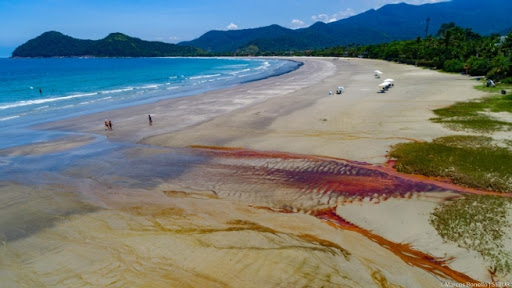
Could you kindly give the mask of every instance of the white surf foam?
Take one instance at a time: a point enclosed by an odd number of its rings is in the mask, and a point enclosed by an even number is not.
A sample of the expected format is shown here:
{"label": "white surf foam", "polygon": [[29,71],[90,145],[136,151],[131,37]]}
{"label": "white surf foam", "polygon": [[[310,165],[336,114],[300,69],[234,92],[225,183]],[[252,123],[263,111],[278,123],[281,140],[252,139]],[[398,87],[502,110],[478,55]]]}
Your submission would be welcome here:
{"label": "white surf foam", "polygon": [[76,98],[91,96],[96,95],[98,94],[95,92],[93,93],[76,94],[67,96],[57,97],[42,99],[28,100],[5,104],[1,106],[0,105],[0,110],[4,110],[6,109],[19,107],[33,105],[46,103],[65,100]]}

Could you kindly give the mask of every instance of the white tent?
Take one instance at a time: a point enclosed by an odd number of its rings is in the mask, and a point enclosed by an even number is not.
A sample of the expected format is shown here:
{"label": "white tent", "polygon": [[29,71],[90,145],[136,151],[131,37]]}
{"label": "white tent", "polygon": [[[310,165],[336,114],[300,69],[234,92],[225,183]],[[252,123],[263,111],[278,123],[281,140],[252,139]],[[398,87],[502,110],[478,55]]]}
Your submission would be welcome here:
{"label": "white tent", "polygon": [[389,82],[384,82],[380,84],[379,85],[378,87],[383,91],[388,89],[391,85],[391,83]]}
{"label": "white tent", "polygon": [[374,72],[377,76],[377,74],[381,74],[384,73],[378,70],[376,70]]}
{"label": "white tent", "polygon": [[384,82],[390,82],[391,83],[395,81],[396,80],[392,79],[388,78],[389,79],[385,79]]}

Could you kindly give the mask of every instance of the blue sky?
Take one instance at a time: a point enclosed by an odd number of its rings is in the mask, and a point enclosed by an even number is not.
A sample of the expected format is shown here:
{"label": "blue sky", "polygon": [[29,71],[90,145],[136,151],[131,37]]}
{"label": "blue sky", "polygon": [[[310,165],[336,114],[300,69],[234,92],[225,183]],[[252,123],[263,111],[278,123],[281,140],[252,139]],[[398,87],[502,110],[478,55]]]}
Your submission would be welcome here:
{"label": "blue sky", "polygon": [[419,4],[441,2],[446,0],[253,0],[170,0],[166,1],[120,0],[0,0],[0,57],[8,57],[14,48],[47,31],[54,30],[76,38],[98,40],[113,32],[119,32],[146,40],[153,40],[174,43],[194,39],[211,30],[246,29],[276,24],[290,28],[308,27],[317,21],[328,22],[346,18],[373,8],[377,9],[386,4],[404,2],[412,4]]}

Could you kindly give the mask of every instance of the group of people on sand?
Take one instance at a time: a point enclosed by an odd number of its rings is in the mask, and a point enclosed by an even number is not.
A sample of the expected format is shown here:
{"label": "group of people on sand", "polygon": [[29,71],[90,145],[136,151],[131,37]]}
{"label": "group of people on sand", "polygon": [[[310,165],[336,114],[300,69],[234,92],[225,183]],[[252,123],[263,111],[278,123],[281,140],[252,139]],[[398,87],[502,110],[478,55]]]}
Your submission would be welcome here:
{"label": "group of people on sand", "polygon": [[105,119],[104,126],[105,124],[105,130],[113,131],[111,130],[113,130],[112,126],[112,122],[111,120]]}
{"label": "group of people on sand", "polygon": [[[106,118],[104,123],[105,127],[105,131],[111,131],[113,130],[112,121],[107,119]],[[153,123],[151,115],[148,115],[149,126],[152,126],[152,122]]]}

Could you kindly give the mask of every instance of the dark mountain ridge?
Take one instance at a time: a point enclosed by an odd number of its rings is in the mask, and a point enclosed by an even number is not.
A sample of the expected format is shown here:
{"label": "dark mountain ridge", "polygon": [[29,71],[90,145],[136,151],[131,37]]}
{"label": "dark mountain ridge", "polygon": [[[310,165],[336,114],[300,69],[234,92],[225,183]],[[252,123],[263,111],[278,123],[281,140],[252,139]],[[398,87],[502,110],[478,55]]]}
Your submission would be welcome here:
{"label": "dark mountain ridge", "polygon": [[201,49],[173,44],[153,41],[146,41],[119,33],[112,33],[100,40],[83,40],[74,38],[55,31],[50,31],[28,41],[14,50],[11,57],[79,57],[83,56],[102,57],[155,57],[178,56],[197,56],[206,54]]}
{"label": "dark mountain ridge", "polygon": [[[386,5],[377,10],[372,9],[360,14],[344,19],[329,23],[317,22],[310,27],[294,30],[275,25],[250,29],[223,31],[211,31],[194,40],[178,43],[180,45],[187,45],[200,48],[212,52],[232,52],[245,49],[250,46],[261,51],[275,52],[282,51],[316,49],[340,45],[359,44],[374,44],[388,42],[395,40],[405,40],[435,34],[443,23],[453,22],[462,27],[469,28],[478,33],[484,35],[495,33],[500,33],[512,27],[512,18],[509,14],[512,7],[512,1],[494,0],[452,0],[454,1],[419,5],[411,5],[403,3]],[[427,25],[427,19],[429,19],[428,32],[426,31]]]}

